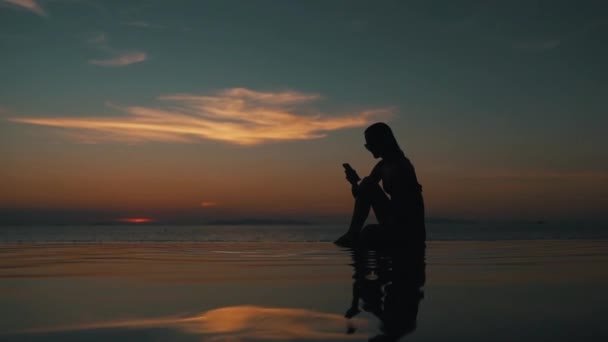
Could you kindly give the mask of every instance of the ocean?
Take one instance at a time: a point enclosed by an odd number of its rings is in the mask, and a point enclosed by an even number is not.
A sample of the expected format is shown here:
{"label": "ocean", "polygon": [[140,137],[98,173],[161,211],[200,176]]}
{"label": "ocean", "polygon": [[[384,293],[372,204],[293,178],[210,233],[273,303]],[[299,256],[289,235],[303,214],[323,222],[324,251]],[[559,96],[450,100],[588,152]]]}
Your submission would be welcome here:
{"label": "ocean", "polygon": [[[347,226],[335,224],[277,225],[158,225],[132,224],[130,225],[40,225],[0,226],[0,242],[172,242],[331,242],[346,231]],[[592,223],[532,223],[491,222],[487,223],[427,223],[427,240],[432,241],[484,241],[507,240],[549,240],[608,239],[608,224]]]}
{"label": "ocean", "polygon": [[171,226],[149,225],[99,226],[4,226],[0,228],[0,341],[20,342],[65,341],[441,341],[532,341],[537,342],[608,341],[608,292],[608,238],[605,228],[599,225],[536,223],[464,223],[460,224],[432,223],[427,226],[429,238],[424,259],[413,258],[408,254],[377,251],[354,251],[337,247],[331,242],[345,230],[341,225]]}

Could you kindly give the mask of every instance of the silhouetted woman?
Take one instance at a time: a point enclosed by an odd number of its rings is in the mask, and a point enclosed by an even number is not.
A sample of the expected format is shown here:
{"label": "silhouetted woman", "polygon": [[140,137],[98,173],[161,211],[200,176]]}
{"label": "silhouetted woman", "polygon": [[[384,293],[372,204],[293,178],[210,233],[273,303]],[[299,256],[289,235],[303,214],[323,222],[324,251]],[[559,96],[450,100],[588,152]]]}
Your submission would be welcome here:
{"label": "silhouetted woman", "polygon": [[[421,186],[418,182],[413,165],[400,148],[389,126],[384,123],[375,123],[365,130],[366,147],[376,159],[381,158],[370,174],[359,182],[359,177],[354,169],[345,164],[346,179],[351,183],[355,203],[351,222],[348,232],[334,242],[338,245],[348,247],[358,245],[369,247],[396,246],[419,247],[424,249],[426,236],[424,218],[424,208]],[[372,208],[379,224],[363,226],[369,214]],[[382,188],[378,184],[382,180]]]}

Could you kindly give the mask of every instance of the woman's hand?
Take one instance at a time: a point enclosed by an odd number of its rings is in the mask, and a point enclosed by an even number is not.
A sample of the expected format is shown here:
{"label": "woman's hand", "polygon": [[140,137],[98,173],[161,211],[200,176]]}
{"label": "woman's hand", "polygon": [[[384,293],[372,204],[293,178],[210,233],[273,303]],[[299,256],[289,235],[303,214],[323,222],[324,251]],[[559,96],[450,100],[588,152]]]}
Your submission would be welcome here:
{"label": "woman's hand", "polygon": [[362,178],[360,178],[355,170],[351,168],[347,168],[349,169],[345,169],[345,173],[347,181],[351,184],[354,185],[358,184],[358,181]]}

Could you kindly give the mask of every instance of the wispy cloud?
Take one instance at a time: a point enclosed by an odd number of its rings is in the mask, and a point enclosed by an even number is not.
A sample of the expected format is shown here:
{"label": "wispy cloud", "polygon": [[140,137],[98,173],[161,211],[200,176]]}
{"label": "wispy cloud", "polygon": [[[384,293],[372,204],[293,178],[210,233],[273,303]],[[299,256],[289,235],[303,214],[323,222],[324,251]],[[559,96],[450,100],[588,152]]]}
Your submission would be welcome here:
{"label": "wispy cloud", "polygon": [[106,46],[107,42],[107,35],[102,32],[98,32],[100,33],[96,33],[87,39],[87,43],[92,45],[93,46],[98,48]]}
{"label": "wispy cloud", "polygon": [[46,12],[43,8],[37,1],[33,0],[3,0],[4,2],[15,6],[29,11],[41,16],[47,16]]}
{"label": "wispy cloud", "polygon": [[110,57],[102,59],[94,59],[88,60],[89,64],[105,67],[120,67],[142,62],[146,60],[147,56],[146,52],[137,50],[118,50],[109,46],[107,34],[103,33],[97,33],[88,39],[87,43],[94,48],[101,51],[110,56]]}
{"label": "wispy cloud", "polygon": [[374,109],[339,115],[329,115],[310,110],[310,104],[320,98],[320,94],[312,94],[293,91],[263,92],[242,88],[232,88],[209,95],[179,94],[162,96],[158,99],[169,106],[158,105],[154,107],[136,106],[118,107],[129,115],[121,118],[77,118],[69,117],[47,118],[12,118],[11,121],[30,124],[66,128],[72,133],[72,137],[84,142],[124,141],[131,142],[156,141],[171,142],[194,142],[202,140],[213,140],[242,145],[254,145],[269,142],[313,139],[325,137],[329,131],[365,126],[380,119],[386,119],[392,112],[392,108]]}
{"label": "wispy cloud", "polygon": [[97,59],[89,60],[89,63],[94,65],[110,67],[117,67],[124,66],[145,61],[147,57],[146,53],[141,51],[126,51],[117,56],[107,59]]}
{"label": "wispy cloud", "polygon": [[144,21],[134,21],[130,22],[126,22],[125,25],[144,29],[163,29],[167,27],[163,25],[154,24]]}
{"label": "wispy cloud", "polygon": [[605,21],[597,21],[595,22],[589,22],[582,26],[560,35],[555,36],[551,38],[531,40],[532,39],[518,41],[512,44],[512,48],[520,50],[534,52],[541,52],[554,50],[573,41],[578,41],[583,37],[604,25],[605,25]]}

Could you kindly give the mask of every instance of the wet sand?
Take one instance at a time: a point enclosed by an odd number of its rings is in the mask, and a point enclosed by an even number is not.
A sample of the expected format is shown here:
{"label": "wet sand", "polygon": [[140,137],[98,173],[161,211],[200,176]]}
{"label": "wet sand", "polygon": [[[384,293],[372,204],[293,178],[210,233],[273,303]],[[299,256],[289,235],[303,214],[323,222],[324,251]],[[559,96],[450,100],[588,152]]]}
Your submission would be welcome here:
{"label": "wet sand", "polygon": [[[426,254],[426,280],[420,290],[407,271],[403,276],[385,275],[381,266],[386,258],[377,254],[367,255],[363,267],[356,269],[350,252],[322,242],[211,242],[181,243],[125,242],[91,243],[0,243],[0,341],[100,340],[163,341],[365,340],[384,334],[410,341],[515,341],[604,341],[608,336],[605,320],[608,315],[608,241],[576,240],[571,241],[509,241],[429,242]],[[343,317],[353,305],[353,292],[357,293],[357,311],[351,319]]]}

